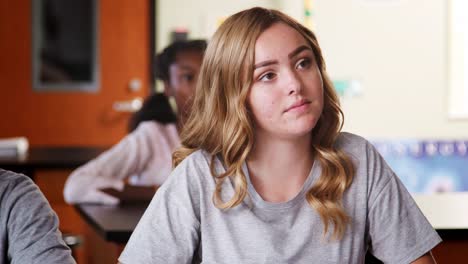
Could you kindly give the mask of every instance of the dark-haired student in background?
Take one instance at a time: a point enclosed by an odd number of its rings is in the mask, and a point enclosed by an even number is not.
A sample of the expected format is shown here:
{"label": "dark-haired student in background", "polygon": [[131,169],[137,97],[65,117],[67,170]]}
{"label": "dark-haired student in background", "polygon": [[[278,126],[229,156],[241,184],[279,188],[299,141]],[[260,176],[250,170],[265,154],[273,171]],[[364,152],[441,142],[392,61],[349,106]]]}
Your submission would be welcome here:
{"label": "dark-haired student in background", "polygon": [[[164,49],[156,58],[156,75],[164,84],[164,95],[154,94],[146,100],[142,108],[130,121],[130,128],[132,132],[123,139],[116,145],[98,157],[74,171],[67,180],[64,190],[64,197],[67,203],[87,203],[118,204],[120,199],[103,191],[110,188],[122,191],[127,185],[157,186],[161,185],[170,173],[172,165],[171,158],[172,152],[180,145],[179,130],[183,125],[189,111],[190,101],[195,90],[195,86],[206,46],[206,40],[193,40],[192,41],[176,42]],[[167,97],[174,97],[178,111],[176,115],[172,112]]]}
{"label": "dark-haired student in background", "polygon": [[23,175],[0,169],[0,264],[15,263],[36,263],[59,264],[75,263],[72,257],[71,252],[62,239],[61,233],[59,230],[59,221],[57,216],[51,208],[46,199],[31,179]]}

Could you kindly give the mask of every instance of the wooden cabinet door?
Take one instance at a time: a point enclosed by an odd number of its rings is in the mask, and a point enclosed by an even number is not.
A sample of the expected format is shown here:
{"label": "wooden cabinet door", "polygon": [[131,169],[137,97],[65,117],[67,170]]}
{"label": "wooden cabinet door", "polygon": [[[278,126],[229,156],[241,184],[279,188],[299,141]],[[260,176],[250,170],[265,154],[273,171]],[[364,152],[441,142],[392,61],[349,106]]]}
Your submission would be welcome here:
{"label": "wooden cabinet door", "polygon": [[[98,47],[100,83],[98,93],[78,92],[42,92],[32,91],[32,64],[31,60],[32,36],[31,0],[1,0],[0,5],[0,99],[0,137],[27,136],[31,145],[42,145],[53,146],[70,145],[109,146],[115,143],[127,133],[127,121],[131,113],[119,112],[112,108],[116,101],[126,101],[147,95],[150,83],[150,65],[152,53],[150,49],[150,1],[106,0],[98,0]],[[142,86],[139,91],[130,91],[129,82],[133,79],[140,79]]]}

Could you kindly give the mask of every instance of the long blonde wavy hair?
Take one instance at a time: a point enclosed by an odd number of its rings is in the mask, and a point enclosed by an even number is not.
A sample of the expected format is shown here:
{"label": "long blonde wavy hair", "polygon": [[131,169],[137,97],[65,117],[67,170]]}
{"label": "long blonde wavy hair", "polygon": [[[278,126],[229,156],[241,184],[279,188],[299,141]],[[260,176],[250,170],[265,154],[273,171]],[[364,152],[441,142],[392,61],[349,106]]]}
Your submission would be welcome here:
{"label": "long blonde wavy hair", "polygon": [[[182,146],[173,153],[173,166],[177,165],[189,155],[195,151],[202,149],[212,155],[211,172],[216,181],[216,187],[213,197],[214,205],[221,209],[228,209],[239,205],[247,196],[247,182],[242,167],[252,149],[254,142],[253,119],[246,106],[247,96],[253,80],[255,43],[260,34],[275,23],[283,23],[293,28],[303,36],[313,50],[317,64],[323,79],[324,99],[324,108],[321,116],[311,133],[313,154],[320,163],[322,168],[321,176],[306,194],[307,201],[319,214],[324,225],[324,234],[328,233],[330,224],[333,224],[333,237],[339,239],[343,236],[350,219],[342,205],[343,194],[352,182],[354,175],[354,166],[349,157],[334,146],[343,124],[343,114],[336,94],[325,69],[325,65],[317,39],[312,32],[290,17],[278,11],[256,7],[235,14],[228,18],[219,28],[208,45],[202,65],[192,106],[192,111],[181,133]],[[222,183],[229,177],[232,181],[236,192],[228,202],[221,199]],[[215,156],[221,156],[227,170],[220,174],[215,172],[214,165]]]}

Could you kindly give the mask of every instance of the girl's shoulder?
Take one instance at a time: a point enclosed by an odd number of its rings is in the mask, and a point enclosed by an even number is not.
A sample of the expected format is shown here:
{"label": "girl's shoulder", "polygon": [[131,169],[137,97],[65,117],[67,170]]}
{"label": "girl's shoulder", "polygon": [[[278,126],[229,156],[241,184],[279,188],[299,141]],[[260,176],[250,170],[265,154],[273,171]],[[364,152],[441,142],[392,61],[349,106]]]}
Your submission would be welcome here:
{"label": "girl's shoulder", "polygon": [[[198,182],[205,182],[209,180],[212,180],[211,169],[212,156],[204,150],[197,150],[189,155],[173,169],[171,177],[175,178],[179,178],[179,180],[185,181],[193,183]],[[213,161],[216,168],[218,165],[219,162],[216,157]]]}
{"label": "girl's shoulder", "polygon": [[[211,196],[216,184],[211,172],[210,166],[211,162],[211,155],[205,151],[201,150],[197,150],[189,155],[180,163],[175,167],[167,179],[158,191],[162,193],[161,195],[167,194],[168,195],[179,194],[184,193],[189,196],[191,201],[196,201],[200,200],[200,197],[207,195]],[[215,159],[215,165],[216,167],[218,162]]]}
{"label": "girl's shoulder", "polygon": [[387,168],[387,165],[377,150],[368,140],[361,136],[354,134],[346,132],[341,132],[335,144],[336,149],[345,153],[350,157],[357,168],[358,169],[382,168]]}
{"label": "girl's shoulder", "polygon": [[[190,154],[181,162],[177,166],[174,170],[175,171],[179,168],[184,170],[191,169],[189,170],[204,171],[210,168],[210,165],[212,161],[212,155],[207,152],[207,151],[200,149],[201,150],[197,150]],[[214,161],[216,162],[217,160],[215,157]]]}
{"label": "girl's shoulder", "polygon": [[352,133],[346,132],[341,132],[338,137],[335,143],[335,147],[340,150],[342,150],[346,152],[356,153],[357,152],[368,152],[370,148],[371,150],[372,148],[372,144],[367,140],[363,137]]}

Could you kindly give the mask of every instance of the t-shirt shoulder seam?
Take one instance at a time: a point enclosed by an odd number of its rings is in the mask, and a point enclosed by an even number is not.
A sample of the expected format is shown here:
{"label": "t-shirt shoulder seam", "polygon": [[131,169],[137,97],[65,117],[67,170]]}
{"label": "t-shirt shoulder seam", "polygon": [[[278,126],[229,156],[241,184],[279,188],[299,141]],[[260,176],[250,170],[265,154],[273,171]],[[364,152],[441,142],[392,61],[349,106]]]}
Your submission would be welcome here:
{"label": "t-shirt shoulder seam", "polygon": [[380,198],[382,194],[388,187],[392,179],[392,177],[388,177],[387,181],[386,181],[381,189],[378,194],[377,194],[375,199],[373,199],[373,201],[371,205],[369,207],[369,214],[372,211],[375,205]]}
{"label": "t-shirt shoulder seam", "polygon": [[[186,215],[190,216],[195,222],[197,226],[194,227],[197,229],[199,229],[201,225],[201,223],[200,219],[197,218],[197,216],[190,213],[190,210],[187,210],[183,203],[177,199],[177,198],[173,192],[168,192],[170,193],[165,193],[170,196],[172,200],[176,202],[178,208],[183,208],[183,211],[185,211]],[[184,224],[188,221],[182,221]],[[186,227],[191,227],[190,225],[186,225]],[[173,200],[172,198],[176,197]],[[192,209],[194,209],[193,206]]]}

